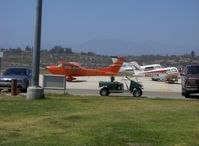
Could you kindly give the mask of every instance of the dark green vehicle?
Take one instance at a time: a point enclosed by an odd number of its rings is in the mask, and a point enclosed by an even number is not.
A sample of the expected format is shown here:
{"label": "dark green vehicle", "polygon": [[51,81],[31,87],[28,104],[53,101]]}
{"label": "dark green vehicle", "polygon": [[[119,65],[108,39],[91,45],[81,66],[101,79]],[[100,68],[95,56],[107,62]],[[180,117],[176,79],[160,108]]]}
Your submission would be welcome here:
{"label": "dark green vehicle", "polygon": [[123,83],[115,81],[105,81],[107,82],[101,81],[99,83],[99,87],[101,88],[100,91],[100,95],[103,96],[107,96],[111,93],[121,93],[128,92],[132,93],[134,97],[138,97],[142,95],[142,91],[143,87],[140,83],[130,79],[128,77],[126,78],[130,80],[130,84],[129,87],[126,83],[127,89],[128,90],[124,90],[124,86]]}

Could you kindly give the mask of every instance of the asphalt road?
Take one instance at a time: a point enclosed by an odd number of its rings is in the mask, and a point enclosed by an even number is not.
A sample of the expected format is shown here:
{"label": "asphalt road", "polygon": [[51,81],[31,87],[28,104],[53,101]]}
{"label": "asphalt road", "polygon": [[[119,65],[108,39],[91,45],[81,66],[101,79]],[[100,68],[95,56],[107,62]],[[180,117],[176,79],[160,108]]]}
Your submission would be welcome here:
{"label": "asphalt road", "polygon": [[[186,98],[183,96],[182,96],[180,92],[164,92],[148,91],[143,91],[141,98],[158,99],[174,99],[191,100],[199,100],[199,95],[194,95],[190,98]],[[99,90],[91,89],[68,89],[67,88],[66,93],[73,95],[84,96],[99,96],[100,98]],[[133,97],[131,93],[127,92],[123,93],[113,93],[109,95],[110,97],[113,96],[126,96],[135,98],[137,97]],[[64,91],[62,90],[46,90],[45,88],[45,93],[53,93],[64,94]]]}
{"label": "asphalt road", "polygon": [[[157,82],[151,81],[151,78],[147,77],[141,77],[140,79],[139,77],[139,82],[143,85],[144,89],[143,88],[143,93],[142,97],[150,98],[173,99],[186,99],[185,97],[181,95],[181,86],[180,81],[176,84],[170,84],[162,82]],[[73,95],[88,96],[100,96],[99,91],[100,90],[99,85],[99,81],[109,81],[110,79],[110,77],[78,77],[78,79],[76,81],[72,82],[67,82],[66,85],[66,92]],[[110,94],[110,96],[128,96],[133,97],[131,93],[127,92],[123,93],[118,93]],[[123,77],[116,77],[116,81],[122,82],[125,86],[125,83],[129,84],[129,81]],[[62,90],[46,90],[45,88],[45,92],[48,93],[64,93],[64,91]],[[198,96],[194,96],[194,98],[198,98],[199,100]]]}
{"label": "asphalt road", "polygon": [[[143,93],[142,97],[153,98],[157,98],[178,99],[186,99],[180,94],[182,93],[176,92],[163,92],[147,91],[143,91]],[[80,95],[85,96],[85,95],[89,96],[93,95],[96,96],[100,96],[99,91],[100,90],[88,89],[67,89],[67,93],[74,95]],[[113,93],[109,95],[112,96],[130,96],[134,97],[133,96],[132,94],[128,92],[123,92],[125,93]]]}

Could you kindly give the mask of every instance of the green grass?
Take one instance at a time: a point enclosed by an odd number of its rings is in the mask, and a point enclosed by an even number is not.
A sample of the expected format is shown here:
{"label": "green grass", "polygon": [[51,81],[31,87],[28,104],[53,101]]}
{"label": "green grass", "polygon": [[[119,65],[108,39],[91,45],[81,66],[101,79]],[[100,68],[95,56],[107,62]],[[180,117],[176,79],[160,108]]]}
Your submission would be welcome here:
{"label": "green grass", "polygon": [[83,97],[64,95],[47,95],[47,99],[41,100],[27,101],[25,97],[5,98],[0,98],[0,146],[57,146],[109,146],[151,146],[155,145],[162,146],[166,146],[170,145],[177,146],[182,146],[199,145],[199,100],[166,100],[125,97]]}

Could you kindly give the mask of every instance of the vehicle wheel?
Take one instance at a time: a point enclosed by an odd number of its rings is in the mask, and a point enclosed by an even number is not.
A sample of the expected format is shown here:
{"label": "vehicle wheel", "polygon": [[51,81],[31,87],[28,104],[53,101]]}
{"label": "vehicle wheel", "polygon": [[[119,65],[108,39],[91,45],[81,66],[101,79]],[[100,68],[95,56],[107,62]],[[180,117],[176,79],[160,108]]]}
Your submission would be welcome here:
{"label": "vehicle wheel", "polygon": [[185,98],[190,98],[190,93],[185,92],[184,94]]}
{"label": "vehicle wheel", "polygon": [[108,96],[110,94],[107,88],[102,88],[100,91],[100,95],[103,96]]}
{"label": "vehicle wheel", "polygon": [[135,88],[133,91],[133,95],[134,97],[138,97],[142,95],[142,90],[139,88]]}

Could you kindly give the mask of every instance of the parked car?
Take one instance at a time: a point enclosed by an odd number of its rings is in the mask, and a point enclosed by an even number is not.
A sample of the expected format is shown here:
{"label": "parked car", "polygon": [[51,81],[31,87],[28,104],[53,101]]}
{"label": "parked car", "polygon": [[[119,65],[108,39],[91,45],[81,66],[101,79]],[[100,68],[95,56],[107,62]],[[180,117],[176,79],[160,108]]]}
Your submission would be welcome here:
{"label": "parked car", "polygon": [[186,97],[187,98],[191,97],[190,96],[190,94],[195,93],[199,93],[199,64],[195,65],[188,65],[183,69],[185,70],[181,73],[182,83],[182,95]]}
{"label": "parked car", "polygon": [[23,91],[27,91],[27,89],[29,85],[30,81],[32,77],[32,70],[30,68],[22,67],[11,67],[13,68],[9,68],[1,75],[0,76],[0,90],[5,89],[5,88],[10,89],[11,87],[11,81],[14,79],[18,80],[17,81],[17,88],[18,88]]}

